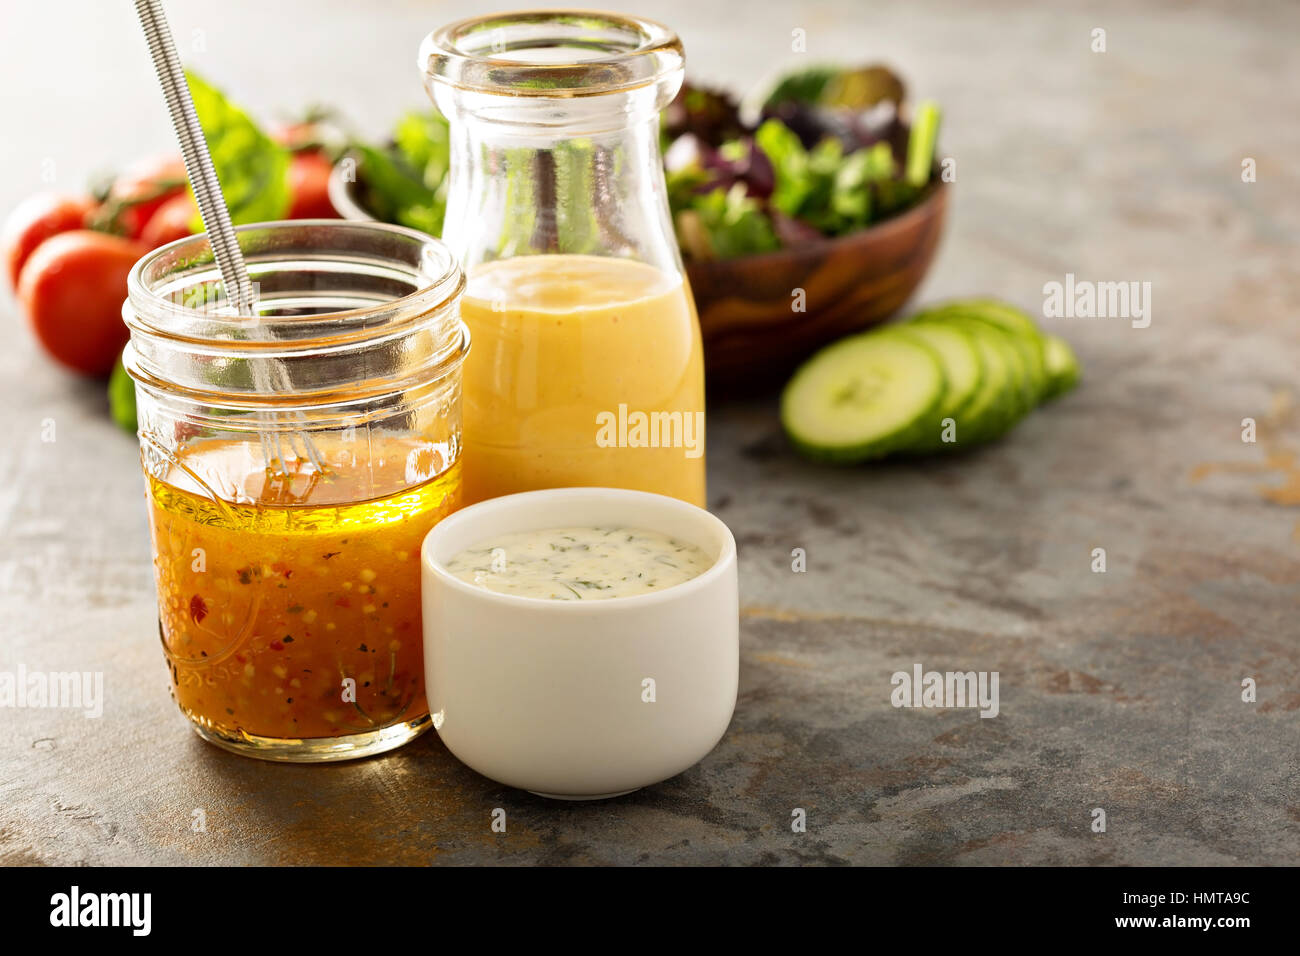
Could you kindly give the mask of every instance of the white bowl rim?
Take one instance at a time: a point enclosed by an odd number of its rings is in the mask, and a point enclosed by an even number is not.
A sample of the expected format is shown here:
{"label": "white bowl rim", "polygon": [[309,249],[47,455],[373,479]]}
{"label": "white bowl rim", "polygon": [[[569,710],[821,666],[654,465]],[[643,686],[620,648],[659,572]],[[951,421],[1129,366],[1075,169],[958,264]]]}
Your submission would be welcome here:
{"label": "white bowl rim", "polygon": [[[637,490],[592,486],[543,489],[517,493],[484,500],[460,510],[439,521],[424,538],[421,547],[421,565],[426,570],[431,570],[443,584],[476,598],[541,613],[574,614],[604,614],[682,599],[709,586],[735,565],[737,552],[734,535],[723,521],[705,509],[673,497]],[[508,594],[489,590],[466,582],[452,574],[432,553],[432,542],[449,527],[474,521],[476,512],[481,514],[503,507],[519,507],[532,500],[540,507],[556,499],[580,499],[585,497],[650,502],[656,506],[674,508],[721,533],[723,544],[718,556],[710,567],[693,578],[654,592],[585,601],[567,601]]]}

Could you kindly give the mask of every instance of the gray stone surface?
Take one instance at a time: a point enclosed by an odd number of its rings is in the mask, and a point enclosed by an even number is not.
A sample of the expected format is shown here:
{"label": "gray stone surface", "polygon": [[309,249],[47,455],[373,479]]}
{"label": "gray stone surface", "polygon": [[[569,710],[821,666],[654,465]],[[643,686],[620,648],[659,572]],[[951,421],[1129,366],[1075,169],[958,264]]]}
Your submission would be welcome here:
{"label": "gray stone surface", "polygon": [[[953,223],[920,301],[982,291],[1037,309],[1043,283],[1064,276],[1153,282],[1153,323],[1140,330],[1120,320],[1054,320],[1084,359],[1085,385],[993,446],[961,458],[836,470],[801,462],[782,444],[773,399],[713,407],[710,420],[711,503],[740,541],[743,603],[741,694],[731,731],[701,765],[657,787],[604,804],[560,805],[496,786],[457,763],[431,734],[395,754],[355,764],[310,768],[267,765],[221,753],[190,734],[168,696],[157,636],[141,486],[133,443],[108,424],[99,386],[72,381],[40,358],[7,300],[10,341],[0,353],[0,384],[9,414],[0,456],[0,668],[104,671],[109,701],[101,720],[39,710],[0,710],[0,859],[3,863],[631,863],[1174,864],[1295,863],[1300,856],[1300,470],[1297,405],[1300,76],[1289,66],[1300,17],[1289,4],[1100,4],[1083,14],[1028,4],[696,4],[655,2],[643,7],[684,32],[693,75],[740,85],[787,61],[790,30],[807,29],[811,57],[885,57],[948,109],[942,148],[959,162]],[[115,5],[84,3],[80,17],[32,4],[13,11],[15,36],[59,30],[68,47],[55,63],[34,42],[6,52],[0,95],[2,208],[38,187],[44,158],[70,189],[89,171],[167,144],[167,132],[134,28]],[[402,107],[422,103],[409,65],[421,32],[471,6],[311,4],[312,43],[292,42],[307,4],[231,4],[228,22],[214,23],[211,4],[171,2],[179,37],[205,37],[197,64],[260,110],[333,100],[375,133]],[[919,662],[927,669],[999,671],[1002,712],[987,721],[968,710],[894,710],[890,674]],[[1088,52],[1091,28],[1107,29],[1108,53]],[[1241,419],[1258,419],[1259,443],[1242,444]],[[508,810],[508,834],[490,832],[492,808]],[[808,833],[791,833],[791,809],[807,809]],[[1241,183],[1240,161],[1256,158],[1259,182]],[[1258,702],[1240,701],[1242,678],[1258,680]],[[1094,807],[1108,812],[1107,833],[1089,831]],[[794,547],[807,549],[807,573],[790,571]],[[206,810],[208,833],[189,831],[194,808]],[[1096,547],[1107,549],[1107,573],[1089,570]],[[41,443],[43,420],[56,422],[57,441]]]}

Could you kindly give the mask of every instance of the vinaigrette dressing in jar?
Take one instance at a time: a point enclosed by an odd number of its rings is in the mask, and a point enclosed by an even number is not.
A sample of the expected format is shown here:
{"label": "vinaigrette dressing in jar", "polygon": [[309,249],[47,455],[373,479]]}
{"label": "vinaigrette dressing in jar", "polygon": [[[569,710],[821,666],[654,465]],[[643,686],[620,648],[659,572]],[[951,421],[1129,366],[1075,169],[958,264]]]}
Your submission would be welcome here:
{"label": "vinaigrette dressing in jar", "polygon": [[[223,735],[271,738],[336,738],[370,731],[427,711],[423,689],[417,554],[423,535],[456,505],[459,464],[408,488],[403,474],[410,450],[395,442],[372,451],[368,471],[378,471],[397,490],[377,498],[358,485],[356,472],[346,467],[346,450],[320,449],[327,468],[323,481],[286,496],[263,468],[248,473],[242,487],[250,504],[222,502],[188,489],[185,470],[231,469],[222,457],[243,456],[243,446],[218,443],[183,456],[175,474],[147,478],[162,631],[173,672],[174,695],[185,713]],[[316,495],[350,502],[314,504]],[[354,679],[354,692],[344,695],[342,680]]]}
{"label": "vinaigrette dressing in jar", "polygon": [[469,343],[456,309],[464,280],[442,245],[413,231],[378,224],[304,222],[245,227],[238,231],[251,278],[260,286],[259,317],[238,317],[206,304],[218,277],[204,236],[165,246],[139,262],[132,274],[126,315],[133,339],[124,360],[136,383],[163,646],[177,703],[201,736],[229,750],[269,759],[316,762],[363,756],[400,746],[429,727],[423,672],[418,552],[425,533],[460,504],[460,367]]}

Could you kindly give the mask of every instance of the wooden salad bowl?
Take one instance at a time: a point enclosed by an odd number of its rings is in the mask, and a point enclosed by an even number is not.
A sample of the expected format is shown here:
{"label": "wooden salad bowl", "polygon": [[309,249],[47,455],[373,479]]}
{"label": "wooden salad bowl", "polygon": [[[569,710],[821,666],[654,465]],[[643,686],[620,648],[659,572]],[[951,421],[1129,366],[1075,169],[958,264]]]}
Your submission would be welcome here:
{"label": "wooden salad bowl", "polygon": [[[689,263],[687,269],[700,320],[705,354],[707,384],[711,395],[769,390],[780,385],[799,362],[825,343],[884,321],[902,307],[926,275],[938,245],[946,215],[947,188],[939,179],[918,204],[898,215],[856,233],[768,253],[725,260]],[[803,289],[805,311],[795,311],[797,289]]]}

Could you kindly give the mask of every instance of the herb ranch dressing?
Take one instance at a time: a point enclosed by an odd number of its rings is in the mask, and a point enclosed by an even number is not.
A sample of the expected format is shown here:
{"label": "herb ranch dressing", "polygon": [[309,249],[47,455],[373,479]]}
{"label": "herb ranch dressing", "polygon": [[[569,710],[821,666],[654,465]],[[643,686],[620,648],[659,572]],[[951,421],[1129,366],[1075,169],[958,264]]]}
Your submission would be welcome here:
{"label": "herb ranch dressing", "polygon": [[713,562],[702,550],[651,530],[622,527],[567,527],[503,535],[463,551],[446,563],[447,570],[463,581],[494,592],[536,598],[564,600],[595,600],[651,593],[688,581],[707,570]]}

